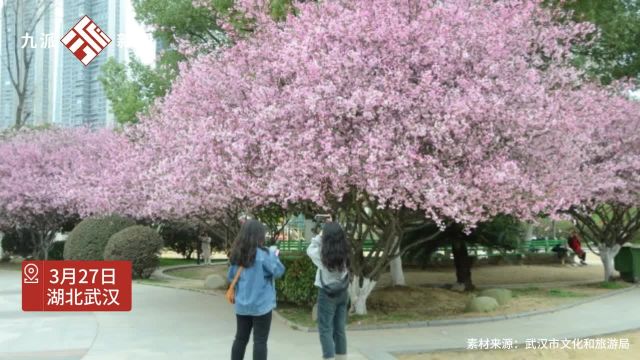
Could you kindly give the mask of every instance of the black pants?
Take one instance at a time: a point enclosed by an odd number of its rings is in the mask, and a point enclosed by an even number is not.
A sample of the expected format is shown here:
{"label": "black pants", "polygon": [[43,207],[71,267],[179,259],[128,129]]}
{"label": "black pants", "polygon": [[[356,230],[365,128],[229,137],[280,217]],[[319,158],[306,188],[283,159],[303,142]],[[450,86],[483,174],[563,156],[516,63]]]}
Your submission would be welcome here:
{"label": "black pants", "polygon": [[251,332],[253,328],[253,339],[254,343],[253,350],[253,360],[267,360],[267,343],[272,317],[272,311],[266,314],[261,316],[252,316],[236,315],[237,321],[237,330],[234,342],[232,347],[231,360],[243,360]]}

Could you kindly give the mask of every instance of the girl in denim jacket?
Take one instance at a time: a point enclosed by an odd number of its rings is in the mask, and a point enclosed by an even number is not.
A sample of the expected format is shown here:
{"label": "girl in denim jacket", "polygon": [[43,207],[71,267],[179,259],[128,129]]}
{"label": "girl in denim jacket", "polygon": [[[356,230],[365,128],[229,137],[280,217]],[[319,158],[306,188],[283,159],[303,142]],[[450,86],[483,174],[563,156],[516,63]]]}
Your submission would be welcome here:
{"label": "girl in denim jacket", "polygon": [[231,356],[231,360],[243,360],[246,348],[252,329],[254,342],[253,355],[254,360],[267,360],[267,342],[271,323],[272,311],[276,306],[276,296],[274,284],[274,279],[281,277],[286,269],[277,257],[277,250],[264,248],[266,229],[264,225],[255,220],[247,220],[242,226],[231,250],[228,277],[230,282],[241,268],[241,272],[236,286],[235,299],[235,309],[237,321],[237,329]]}

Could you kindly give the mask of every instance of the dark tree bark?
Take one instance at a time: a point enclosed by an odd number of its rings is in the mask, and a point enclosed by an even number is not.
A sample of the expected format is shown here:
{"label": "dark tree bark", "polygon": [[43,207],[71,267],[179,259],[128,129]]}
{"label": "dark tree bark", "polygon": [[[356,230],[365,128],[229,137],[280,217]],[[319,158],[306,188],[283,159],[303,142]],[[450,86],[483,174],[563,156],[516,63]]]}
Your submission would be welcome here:
{"label": "dark tree bark", "polygon": [[472,258],[469,256],[464,234],[460,234],[452,237],[452,250],[454,258],[454,262],[456,269],[456,273],[457,283],[465,285],[464,286],[465,291],[469,291],[475,289],[475,287],[472,282],[471,273]]}

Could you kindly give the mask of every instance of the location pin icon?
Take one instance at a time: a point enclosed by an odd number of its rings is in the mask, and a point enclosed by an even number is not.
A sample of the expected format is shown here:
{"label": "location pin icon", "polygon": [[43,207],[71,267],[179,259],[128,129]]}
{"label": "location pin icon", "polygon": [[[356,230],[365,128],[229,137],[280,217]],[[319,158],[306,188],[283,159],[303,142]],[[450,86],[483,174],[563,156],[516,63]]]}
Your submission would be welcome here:
{"label": "location pin icon", "polygon": [[37,283],[38,281],[37,277],[38,273],[38,267],[36,264],[30,263],[26,265],[25,265],[24,269],[23,274],[25,278],[25,283]]}

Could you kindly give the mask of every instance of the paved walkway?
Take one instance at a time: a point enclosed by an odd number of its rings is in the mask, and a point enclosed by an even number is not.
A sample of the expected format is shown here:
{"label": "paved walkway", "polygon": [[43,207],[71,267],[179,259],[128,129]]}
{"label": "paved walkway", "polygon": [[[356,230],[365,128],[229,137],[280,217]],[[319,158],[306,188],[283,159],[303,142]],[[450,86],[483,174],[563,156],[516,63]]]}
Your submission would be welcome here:
{"label": "paved walkway", "polygon": [[[222,296],[139,284],[133,286],[133,311],[126,313],[25,313],[21,312],[20,272],[0,270],[0,359],[59,360],[127,360],[228,359],[235,328],[235,321],[231,306],[226,303]],[[627,292],[558,312],[523,318],[466,325],[455,325],[408,329],[354,331],[348,332],[350,360],[389,360],[395,358],[389,353],[396,352],[459,348],[465,348],[468,338],[511,338],[523,345],[527,338],[562,338],[592,336],[640,328],[640,312],[636,309],[640,300],[640,287]],[[269,344],[270,358],[281,360],[321,359],[317,333],[307,333],[293,330],[274,318]],[[251,359],[249,347],[247,359]]]}

